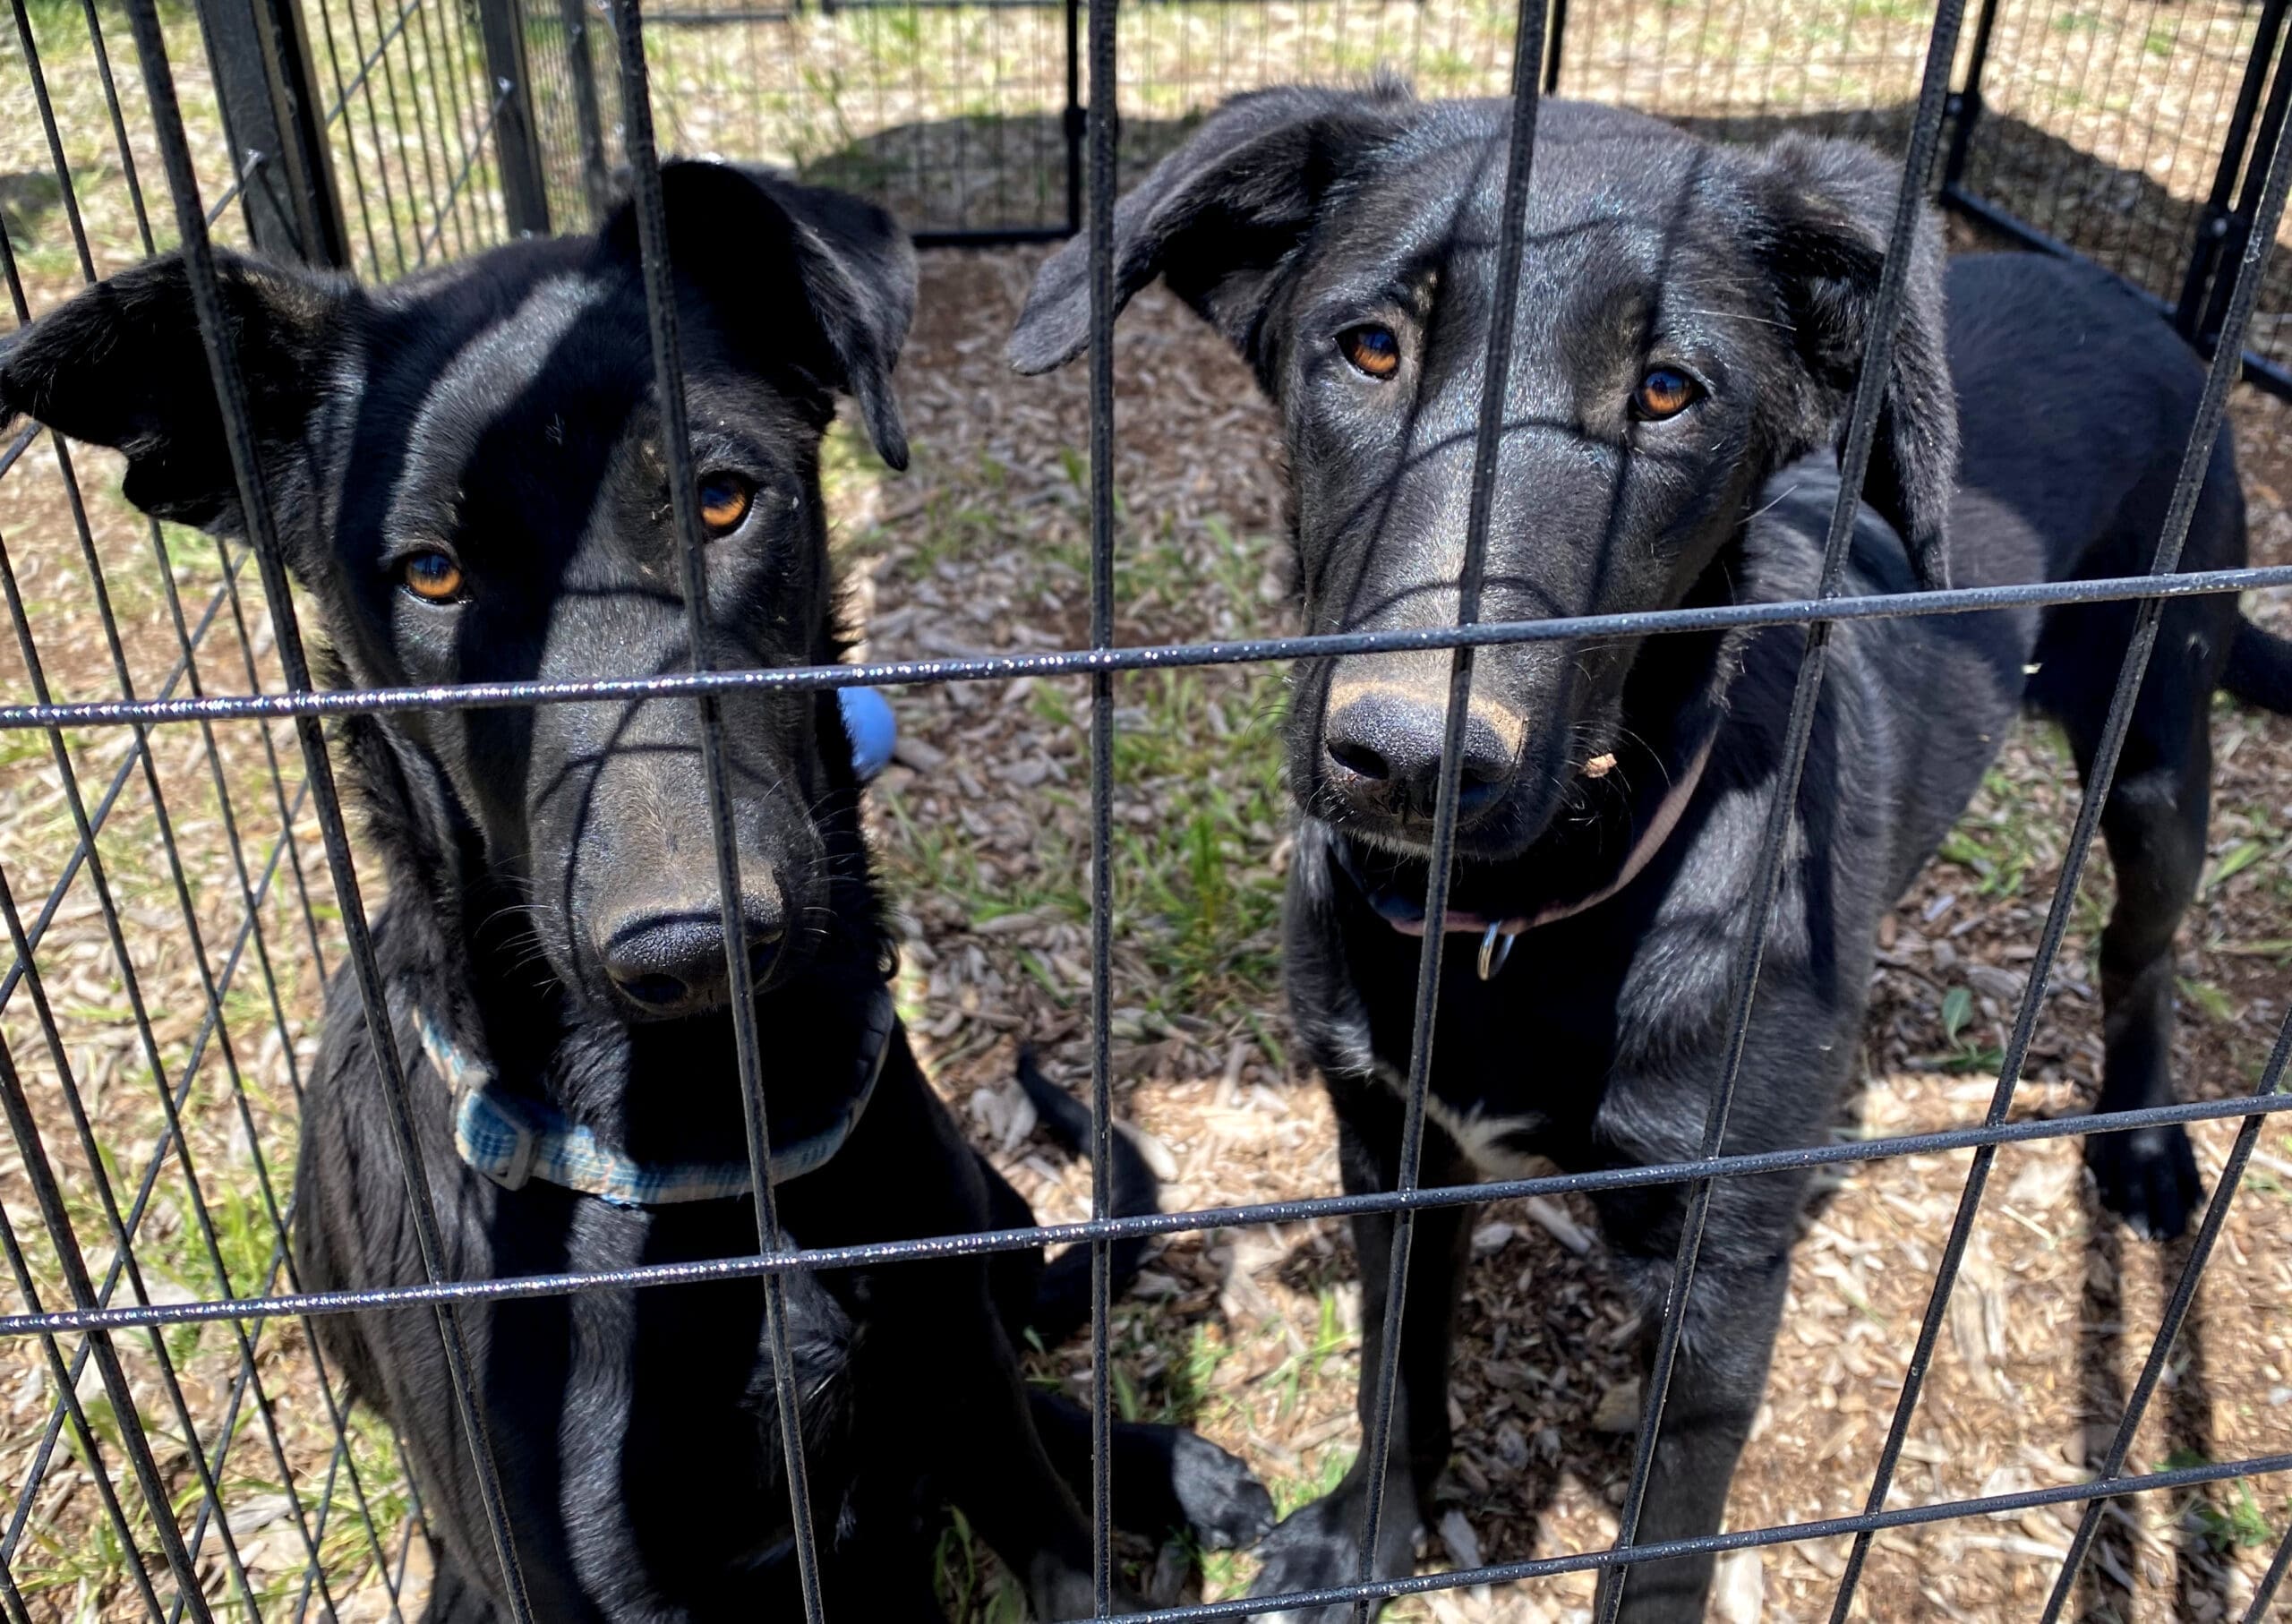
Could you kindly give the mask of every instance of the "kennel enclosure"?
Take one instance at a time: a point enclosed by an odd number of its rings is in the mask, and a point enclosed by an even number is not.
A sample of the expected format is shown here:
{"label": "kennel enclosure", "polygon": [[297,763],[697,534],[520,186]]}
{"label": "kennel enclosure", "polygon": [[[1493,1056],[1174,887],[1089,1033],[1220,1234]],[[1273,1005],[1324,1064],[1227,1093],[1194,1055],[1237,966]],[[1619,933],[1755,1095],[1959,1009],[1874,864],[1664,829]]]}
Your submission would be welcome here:
{"label": "kennel enclosure", "polygon": [[[1802,127],[1862,136],[1898,152],[1914,185],[1984,232],[2104,264],[2219,360],[2196,441],[2209,444],[2236,379],[2292,393],[2292,272],[2272,260],[2289,174],[2284,0],[2228,5],[1846,4],[1817,9],[1799,52],[1757,4],[1561,0],[1546,12],[1427,0],[1143,0],[1134,5],[879,0],[765,8],[606,10],[575,0],[202,0],[195,6],[13,4],[17,59],[0,67],[29,156],[0,181],[0,251],[20,326],[88,281],[161,248],[217,241],[381,279],[529,233],[587,229],[625,186],[659,263],[658,156],[670,151],[770,161],[887,201],[929,246],[1023,243],[1104,226],[1109,201],[1221,98],[1256,84],[1400,68],[1427,94],[1561,94],[1624,102],[1732,138]],[[628,697],[628,679],[495,692],[313,693],[281,563],[258,500],[251,548],[130,522],[63,448],[22,424],[0,447],[0,565],[17,646],[0,732],[55,839],[0,860],[13,965],[0,986],[0,1087],[13,1151],[3,1239],[20,1299],[0,1333],[36,1352],[38,1436],[0,1534],[0,1605],[28,1620],[54,1604],[39,1509],[69,1474],[98,1502],[73,1538],[120,1548],[102,1603],[133,1617],[343,1614],[342,1574],[380,1574],[389,1617],[411,1561],[420,1509],[385,1433],[342,1403],[340,1378],[302,1338],[289,1398],[269,1324],[353,1306],[298,1295],[287,1259],[292,1185],[272,1166],[290,1132],[321,977],[371,978],[354,829],[333,798],[319,722],[329,712]],[[2057,1615],[2108,1498],[2292,1468],[2292,1455],[2132,1472],[2125,1457],[2262,1124],[2271,1117],[2292,1035],[2279,1041],[2252,1101],[2201,1100],[2108,1125],[2241,1117],[2246,1124],[2101,1472],[2091,1483],[1894,1508],[1886,1492],[1995,1151],[2088,1125],[2006,1118],[2040,998],[2026,992],[1982,1125],[1792,1154],[1788,1166],[1972,1148],[1976,1171],[1944,1252],[1880,1474],[1860,1517],[1719,1535],[1712,1549],[1851,1534],[1843,1617],[1872,1537],[1887,1526],[2067,1502],[2089,1508],[2047,1616]],[[739,683],[792,687],[1088,676],[1092,695],[1093,1081],[1101,1153],[1110,1127],[1114,687],[1118,671],[1400,645],[1367,636],[1115,648],[1115,378],[1108,239],[1096,237],[1090,458],[1093,649],[820,671],[694,673],[643,690],[706,698]],[[1458,648],[1607,632],[1804,621],[1814,654],[1836,618],[2285,585],[2292,571],[1686,611],[1619,624],[1473,626],[1432,643]],[[1705,1154],[1670,1167],[1319,1202],[1321,1213],[1750,1175],[1785,1160],[1719,1156],[1732,1078],[1718,1079]],[[1095,1222],[979,1241],[915,1237],[910,1256],[1295,1217],[1295,1207],[1108,1220],[1101,1186]],[[1335,1601],[1545,1576],[1622,1559],[1597,1551],[1353,1588]],[[2108,777],[2102,769],[2081,811],[2027,985],[2046,987]],[[447,1336],[457,1300],[649,1282],[655,1276],[456,1283],[427,1288]],[[103,1096],[148,1090],[159,1115],[158,1144],[107,1139]],[[203,1325],[224,1341],[227,1380],[187,1380],[180,1366]],[[1662,1410],[1661,1355],[1622,1524],[1625,1544]],[[1440,850],[1452,833],[1461,688],[1451,709]],[[1112,1412],[1103,1295],[1094,1329],[1094,1409]],[[852,1257],[728,1259],[723,1277],[851,1261]],[[1874,393],[1848,435],[1850,501],[1869,454]],[[1429,953],[1411,1119],[1421,1125],[1434,955]],[[150,868],[127,888],[106,827],[133,835]],[[1508,193],[1507,265],[1517,271],[1523,192]],[[2265,1613],[2292,1549],[2285,1544],[2247,1616]],[[2127,711],[2147,645],[2137,641],[2116,699]],[[1520,119],[1509,161],[1525,176],[1535,126]],[[282,1539],[294,1560],[267,1569],[247,1551]],[[1095,1500],[1104,1576],[1110,1543],[1104,1476]],[[265,1487],[235,1486],[230,1462],[253,1457]],[[663,397],[681,398],[673,352],[662,348]],[[1767,831],[1767,894],[1783,859],[1780,826]],[[145,996],[147,980],[188,990],[175,1008]],[[1230,1616],[1236,1605],[1205,1603],[1157,1617]],[[92,954],[52,944],[92,922]],[[761,1200],[760,1257],[780,1243]]]}

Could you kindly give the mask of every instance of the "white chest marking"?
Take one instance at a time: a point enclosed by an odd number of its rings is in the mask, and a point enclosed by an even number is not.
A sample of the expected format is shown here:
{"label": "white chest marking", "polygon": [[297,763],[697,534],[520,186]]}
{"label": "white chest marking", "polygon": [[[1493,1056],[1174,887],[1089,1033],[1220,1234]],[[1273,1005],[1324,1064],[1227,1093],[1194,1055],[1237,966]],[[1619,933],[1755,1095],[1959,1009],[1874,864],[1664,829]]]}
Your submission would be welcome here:
{"label": "white chest marking", "polygon": [[[1542,1112],[1501,1116],[1485,1115],[1478,1104],[1463,1112],[1428,1090],[1426,1115],[1454,1141],[1482,1180],[1542,1177],[1562,1171],[1545,1156],[1512,1150],[1503,1142],[1515,1134],[1532,1133],[1544,1126],[1548,1119]],[[1406,1078],[1389,1068],[1382,1068],[1384,1082],[1405,1098],[1407,1090]]]}

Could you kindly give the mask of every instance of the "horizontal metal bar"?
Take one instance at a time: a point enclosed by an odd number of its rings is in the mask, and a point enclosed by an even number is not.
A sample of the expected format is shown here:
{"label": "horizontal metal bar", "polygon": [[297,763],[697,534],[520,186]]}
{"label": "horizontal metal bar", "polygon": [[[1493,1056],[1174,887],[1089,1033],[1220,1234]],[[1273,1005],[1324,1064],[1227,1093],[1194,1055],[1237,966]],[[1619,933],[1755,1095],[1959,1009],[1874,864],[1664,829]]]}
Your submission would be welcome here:
{"label": "horizontal metal bar", "polygon": [[2243,1097],[2111,1113],[2027,1120],[1866,1141],[1467,1184],[1309,1198],[915,1239],[591,1272],[574,1272],[356,1290],[0,1316],[0,1337],[305,1314],[329,1314],[410,1303],[540,1297],[590,1291],[728,1280],[776,1272],[820,1270],[1368,1213],[1416,1210],[1555,1194],[1600,1192],[1715,1178],[1740,1178],[1830,1166],[2188,1124],[2292,1113],[2292,1093],[2263,1098]]}
{"label": "horizontal metal bar", "polygon": [[1497,1585],[1672,1559],[1824,1540],[1869,1532],[2009,1514],[2131,1493],[2177,1490],[2292,1470],[2292,1454],[2280,1453],[2101,1481],[2092,1481],[1839,1517],[1746,1530],[1313,1590],[1144,1611],[1133,1615],[1138,1624],[1171,1624],[1300,1611],[1363,1600],[1389,1599],[1485,1585]]}
{"label": "horizontal metal bar", "polygon": [[[1943,204],[2014,240],[2023,247],[2059,258],[2091,264],[2108,272],[2169,321],[2176,314],[2172,302],[2062,241],[2035,228],[2011,213],[1964,190],[1962,184],[1954,183],[1942,188],[1937,200]],[[2292,398],[2292,370],[2246,349],[2242,358],[2243,380],[2279,397]]]}
{"label": "horizontal metal bar", "polygon": [[2215,595],[2292,586],[2292,565],[1645,611],[1380,632],[1328,634],[1194,644],[1156,645],[926,661],[673,672],[654,677],[272,693],[184,699],[0,706],[0,729],[392,713],[664,698],[730,692],[795,692],[861,686],[895,686],[1234,664],[1347,654],[1625,637],[1814,622],[1891,619],[2134,599]]}

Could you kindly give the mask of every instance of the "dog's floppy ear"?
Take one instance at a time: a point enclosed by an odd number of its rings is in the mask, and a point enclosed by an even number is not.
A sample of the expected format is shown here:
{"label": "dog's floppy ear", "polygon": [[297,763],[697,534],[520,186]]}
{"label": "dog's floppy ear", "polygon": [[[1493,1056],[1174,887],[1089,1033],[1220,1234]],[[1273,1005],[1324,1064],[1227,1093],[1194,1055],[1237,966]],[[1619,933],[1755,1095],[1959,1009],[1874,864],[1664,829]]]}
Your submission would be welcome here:
{"label": "dog's floppy ear", "polygon": [[[145,512],[227,534],[244,534],[244,520],[184,261],[172,252],[98,283],[7,340],[0,351],[0,431],[23,415],[69,438],[117,449],[128,456],[125,496]],[[282,458],[297,456],[323,383],[324,362],[348,286],[218,251],[216,257],[226,316],[235,339],[254,435],[267,472],[279,472]]]}
{"label": "dog's floppy ear", "polygon": [[[1116,205],[1113,220],[1116,310],[1158,276],[1241,351],[1270,389],[1269,361],[1261,329],[1280,268],[1308,234],[1329,188],[1343,177],[1365,143],[1390,129],[1392,111],[1411,104],[1405,86],[1385,81],[1365,91],[1288,86],[1244,95],[1228,102]],[[1088,346],[1090,317],[1089,246],[1087,235],[1068,242],[1041,267],[1006,348],[1011,363],[1022,373],[1044,372],[1072,360]]]}
{"label": "dog's floppy ear", "polygon": [[[1901,177],[1901,165],[1860,144],[1786,135],[1761,156],[1756,177],[1758,250],[1778,281],[1782,307],[1807,373],[1795,454],[1843,438],[1877,301]],[[1956,478],[1958,429],[1944,320],[1944,244],[1937,222],[1926,209],[1913,235],[1898,329],[1863,498],[1898,530],[1923,585],[1937,589],[1949,584],[1946,517]]]}
{"label": "dog's floppy ear", "polygon": [[[800,184],[770,170],[682,159],[662,167],[671,265],[679,278],[706,299],[723,330],[762,365],[791,364],[820,388],[851,394],[879,456],[894,469],[905,469],[910,454],[891,377],[916,306],[916,258],[906,235],[886,211],[847,194]],[[635,263],[638,251],[634,206],[625,203],[603,229],[606,250]]]}

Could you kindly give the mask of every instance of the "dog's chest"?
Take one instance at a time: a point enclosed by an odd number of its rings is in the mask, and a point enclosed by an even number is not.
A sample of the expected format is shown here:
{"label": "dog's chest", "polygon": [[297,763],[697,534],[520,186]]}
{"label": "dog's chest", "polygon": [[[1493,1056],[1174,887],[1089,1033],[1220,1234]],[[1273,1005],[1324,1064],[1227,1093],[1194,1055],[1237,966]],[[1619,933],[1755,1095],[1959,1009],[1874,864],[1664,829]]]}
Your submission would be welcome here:
{"label": "dog's chest", "polygon": [[[637,1607],[697,1594],[725,1601],[770,1584],[788,1521],[774,1380],[758,1283],[745,1280],[641,1291],[579,1294],[574,1300],[564,1404],[558,1418],[557,1455],[566,1465],[559,1506],[584,1591]],[[821,1466],[812,1487],[831,1506],[840,1492],[833,1440],[842,1429],[851,1323],[839,1304],[808,1275],[790,1282],[788,1328],[806,1429]],[[686,1215],[666,1209],[646,1214],[601,1212],[582,1241],[584,1254],[611,1259],[602,1268],[685,1258],[705,1241]]]}
{"label": "dog's chest", "polygon": [[[1425,1106],[1427,1118],[1455,1143],[1465,1159],[1481,1179],[1509,1179],[1543,1176],[1561,1171],[1545,1142],[1553,1124],[1549,1113],[1530,1108],[1514,1108],[1485,1099],[1465,1101],[1446,1098],[1436,1089],[1428,1090]],[[1407,1094],[1407,1075],[1389,1064],[1379,1064],[1380,1079],[1405,1100]]]}

